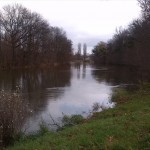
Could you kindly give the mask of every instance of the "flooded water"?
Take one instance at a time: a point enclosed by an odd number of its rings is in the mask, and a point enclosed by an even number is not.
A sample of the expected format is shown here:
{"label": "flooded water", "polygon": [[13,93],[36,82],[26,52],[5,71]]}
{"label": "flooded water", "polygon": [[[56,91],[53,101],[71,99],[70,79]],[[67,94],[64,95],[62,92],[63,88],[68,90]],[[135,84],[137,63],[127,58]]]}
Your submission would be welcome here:
{"label": "flooded water", "polygon": [[26,100],[29,104],[30,109],[32,113],[27,119],[25,123],[23,128],[28,132],[38,131],[40,122],[43,120],[48,123],[52,123],[51,122],[50,114],[55,121],[59,121],[63,114],[71,115],[72,114],[81,114],[86,116],[91,109],[93,104],[97,102],[105,108],[114,107],[114,103],[111,102],[111,97],[114,87],[122,85],[132,85],[139,82],[139,76],[133,71],[129,69],[121,68],[99,67],[94,67],[90,65],[83,64],[81,65],[74,65],[68,68],[64,69],[49,70],[15,71],[17,70],[11,71],[0,71],[0,89],[11,90],[15,90],[16,86],[20,86],[24,96]]}

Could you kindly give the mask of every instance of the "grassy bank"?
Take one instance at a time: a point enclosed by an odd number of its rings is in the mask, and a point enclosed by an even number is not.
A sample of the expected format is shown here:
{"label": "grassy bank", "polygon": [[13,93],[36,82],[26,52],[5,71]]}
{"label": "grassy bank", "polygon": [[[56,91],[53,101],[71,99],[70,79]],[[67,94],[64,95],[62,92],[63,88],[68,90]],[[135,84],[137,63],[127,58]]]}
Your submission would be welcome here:
{"label": "grassy bank", "polygon": [[118,90],[112,99],[118,103],[116,107],[112,109],[106,110],[100,113],[95,113],[91,119],[83,121],[83,123],[70,128],[65,129],[56,133],[47,132],[42,135],[29,137],[24,139],[17,143],[13,146],[6,149],[9,150],[56,150],[75,150],[79,149],[84,150],[98,149],[113,150],[111,149],[118,150],[128,149],[131,150],[146,150],[150,149],[150,89],[147,85],[147,87],[134,92],[127,92],[123,90]]}

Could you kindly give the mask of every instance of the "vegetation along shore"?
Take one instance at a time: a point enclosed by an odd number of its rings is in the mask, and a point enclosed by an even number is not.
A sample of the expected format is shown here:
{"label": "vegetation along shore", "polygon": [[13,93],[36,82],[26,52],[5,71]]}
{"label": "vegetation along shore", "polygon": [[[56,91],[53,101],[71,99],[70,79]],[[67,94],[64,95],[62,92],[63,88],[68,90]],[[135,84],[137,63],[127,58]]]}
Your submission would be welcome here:
{"label": "vegetation along shore", "polygon": [[70,127],[58,132],[50,132],[47,130],[43,130],[46,132],[39,132],[39,134],[32,136],[25,137],[21,139],[12,146],[5,150],[35,150],[68,149],[101,149],[134,149],[139,150],[143,149],[148,150],[150,146],[150,117],[149,119],[150,113],[150,85],[143,85],[139,89],[132,92],[122,89],[117,89],[112,97],[112,101],[117,102],[117,106],[114,108],[94,113],[91,118],[83,120],[77,125]]}

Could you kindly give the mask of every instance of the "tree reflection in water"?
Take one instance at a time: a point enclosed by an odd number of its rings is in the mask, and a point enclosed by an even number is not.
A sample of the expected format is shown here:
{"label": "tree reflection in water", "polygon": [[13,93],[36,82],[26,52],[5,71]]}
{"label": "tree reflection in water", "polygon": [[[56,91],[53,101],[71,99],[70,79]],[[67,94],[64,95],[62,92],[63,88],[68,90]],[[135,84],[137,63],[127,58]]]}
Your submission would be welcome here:
{"label": "tree reflection in water", "polygon": [[147,81],[145,80],[150,80],[149,76],[148,74],[150,73],[145,72],[141,72],[141,71],[134,69],[136,68],[127,67],[123,66],[125,67],[110,66],[108,67],[104,66],[106,67],[99,67],[99,69],[96,69],[92,71],[92,74],[95,79],[100,82],[106,82],[111,85],[125,85],[123,84],[129,85],[136,84],[140,82]]}
{"label": "tree reflection in water", "polygon": [[[48,98],[51,97],[53,98],[50,100],[55,100],[59,97],[63,95],[64,91],[64,88],[59,88],[62,87],[66,87],[70,86],[71,71],[70,68],[66,68],[68,69],[58,70],[25,70],[19,71],[15,70],[9,71],[4,71],[0,72],[0,89],[3,89],[9,91],[14,91],[16,90],[16,86],[20,86],[20,88],[26,101],[29,103],[30,110],[32,111],[32,116],[36,115],[37,116],[42,110],[46,109],[47,104],[50,99]],[[52,90],[46,90],[48,89],[54,89]]]}
{"label": "tree reflection in water", "polygon": [[50,120],[49,112],[55,119],[62,117],[62,112],[68,115],[75,114],[82,114],[83,111],[88,112],[91,108],[94,103],[97,102],[107,108],[114,106],[110,100],[110,96],[113,90],[112,90],[114,85],[135,84],[139,82],[139,74],[131,68],[119,67],[97,67],[86,64],[75,64],[69,68],[65,69],[64,68],[60,69],[50,70],[26,70],[18,71],[20,70],[8,71],[0,71],[0,89],[6,89],[4,90],[14,91],[17,85],[20,85],[21,90],[24,96],[26,101],[29,103],[30,109],[32,112],[30,116],[26,121],[25,125],[29,123],[30,131],[28,132],[38,130],[39,124],[42,118],[48,123]]}

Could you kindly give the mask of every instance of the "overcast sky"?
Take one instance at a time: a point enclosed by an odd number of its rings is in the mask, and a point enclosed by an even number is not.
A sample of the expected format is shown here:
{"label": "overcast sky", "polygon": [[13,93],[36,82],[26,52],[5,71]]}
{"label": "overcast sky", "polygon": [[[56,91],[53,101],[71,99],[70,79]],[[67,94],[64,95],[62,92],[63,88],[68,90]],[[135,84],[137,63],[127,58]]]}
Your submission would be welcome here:
{"label": "overcast sky", "polygon": [[0,0],[0,10],[4,5],[17,3],[21,4],[29,9],[38,13],[42,15],[46,19],[47,19],[52,26],[56,26],[61,27],[67,32],[67,36],[73,41],[74,48],[77,49],[77,45],[79,42],[87,44],[89,53],[93,47],[100,41],[106,41],[110,39],[115,32],[116,28],[119,28],[120,26],[125,27],[134,19],[140,17],[140,8],[138,5],[137,0]]}

